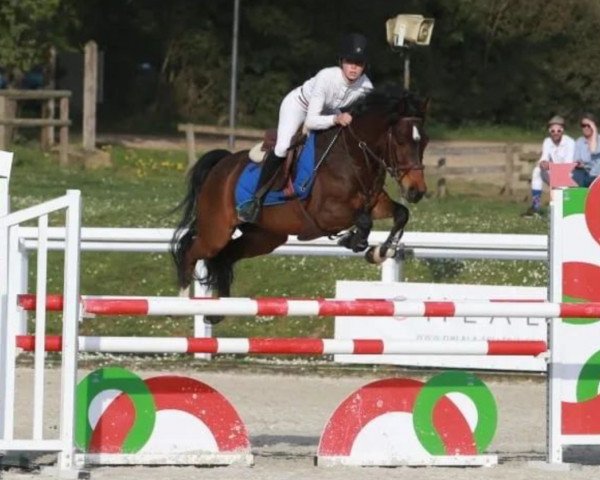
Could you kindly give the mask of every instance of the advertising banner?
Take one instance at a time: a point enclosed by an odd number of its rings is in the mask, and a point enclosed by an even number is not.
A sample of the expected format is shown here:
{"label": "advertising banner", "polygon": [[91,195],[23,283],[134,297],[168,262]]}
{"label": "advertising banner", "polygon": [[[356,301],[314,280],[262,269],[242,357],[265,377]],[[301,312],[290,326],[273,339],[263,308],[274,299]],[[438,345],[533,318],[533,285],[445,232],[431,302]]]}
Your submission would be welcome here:
{"label": "advertising banner", "polygon": [[[378,317],[335,317],[335,339],[370,338],[379,338],[388,340],[429,341],[531,340],[547,341],[546,320],[537,318],[475,317],[431,318]],[[542,287],[529,287],[445,284],[338,281],[336,285],[336,298],[361,298],[429,300],[547,300],[547,289]],[[546,362],[544,358],[499,356],[420,355],[344,355],[335,355],[335,361],[346,363],[371,363],[426,367],[528,371],[546,371]]]}

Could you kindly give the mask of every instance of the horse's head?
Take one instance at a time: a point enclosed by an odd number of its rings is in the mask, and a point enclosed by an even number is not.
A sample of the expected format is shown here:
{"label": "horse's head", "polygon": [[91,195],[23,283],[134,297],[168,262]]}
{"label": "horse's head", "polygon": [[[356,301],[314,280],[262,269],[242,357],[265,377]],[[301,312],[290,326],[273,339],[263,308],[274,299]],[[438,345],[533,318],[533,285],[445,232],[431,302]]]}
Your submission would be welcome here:
{"label": "horse's head", "polygon": [[388,153],[385,159],[389,172],[401,187],[404,197],[410,202],[417,203],[423,196],[427,190],[424,174],[423,154],[429,140],[424,128],[424,118],[427,102],[423,102],[421,115],[401,116],[397,122],[390,127],[388,135]]}
{"label": "horse's head", "polygon": [[369,150],[371,156],[376,157],[400,186],[404,197],[410,202],[417,203],[427,191],[424,175],[423,154],[429,140],[424,128],[424,122],[429,100],[423,100],[398,86],[389,86],[372,91],[355,106],[355,112],[362,121],[356,123],[357,136],[363,139],[361,148]]}

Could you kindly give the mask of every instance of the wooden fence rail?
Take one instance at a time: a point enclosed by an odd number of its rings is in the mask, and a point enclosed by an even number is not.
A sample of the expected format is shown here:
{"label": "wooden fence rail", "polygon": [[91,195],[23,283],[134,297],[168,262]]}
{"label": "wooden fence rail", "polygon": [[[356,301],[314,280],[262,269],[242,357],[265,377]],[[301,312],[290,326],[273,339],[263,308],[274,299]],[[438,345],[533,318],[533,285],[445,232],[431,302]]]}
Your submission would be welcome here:
{"label": "wooden fence rail", "polygon": [[[42,127],[41,142],[42,149],[47,149],[54,145],[54,127],[59,127],[59,140],[60,144],[59,155],[61,165],[66,165],[68,161],[69,127],[71,123],[69,116],[69,100],[72,92],[65,90],[26,90],[9,89],[0,91],[0,150],[8,150],[11,141],[14,128],[25,127]],[[43,102],[41,118],[17,118],[17,102],[28,100],[38,100]],[[59,116],[55,119],[55,104],[58,99],[59,105]]]}
{"label": "wooden fence rail", "polygon": [[196,133],[207,135],[222,136],[234,135],[235,137],[256,140],[261,140],[264,135],[264,131],[259,129],[237,128],[233,129],[226,127],[192,124],[179,124],[177,127],[178,131],[186,133],[186,144],[188,156],[188,165],[191,166],[195,163],[197,159],[195,137]]}
{"label": "wooden fence rail", "polygon": [[[427,152],[431,155],[445,155],[438,160],[437,168],[428,170],[437,176],[437,195],[441,197],[446,196],[448,177],[503,175],[503,182],[500,193],[511,195],[515,193],[517,185],[530,180],[533,165],[539,158],[539,152],[525,151],[522,144],[510,144],[491,146],[475,146],[457,149],[452,147],[446,148],[442,146]],[[444,156],[466,155],[485,157],[491,154],[504,154],[504,161],[498,164],[484,165],[451,166]]]}

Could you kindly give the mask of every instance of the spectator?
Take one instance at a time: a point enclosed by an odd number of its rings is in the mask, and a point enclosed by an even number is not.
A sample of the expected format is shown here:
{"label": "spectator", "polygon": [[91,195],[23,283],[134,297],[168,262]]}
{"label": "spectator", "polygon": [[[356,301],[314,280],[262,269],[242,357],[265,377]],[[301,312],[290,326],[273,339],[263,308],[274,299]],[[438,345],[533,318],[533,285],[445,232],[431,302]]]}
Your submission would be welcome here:
{"label": "spectator", "polygon": [[590,113],[584,113],[581,117],[580,125],[582,129],[582,136],[577,139],[575,147],[575,153],[574,158],[576,165],[572,175],[573,180],[581,187],[589,187],[600,173],[600,138],[598,134],[596,117]]}
{"label": "spectator", "polygon": [[542,152],[541,156],[532,172],[531,185],[532,204],[521,216],[528,217],[540,216],[541,208],[541,200],[543,187],[543,183],[549,184],[549,173],[550,163],[569,163],[574,161],[575,143],[573,139],[564,133],[565,123],[564,118],[560,116],[553,116],[548,123],[549,136],[544,139],[542,146]]}

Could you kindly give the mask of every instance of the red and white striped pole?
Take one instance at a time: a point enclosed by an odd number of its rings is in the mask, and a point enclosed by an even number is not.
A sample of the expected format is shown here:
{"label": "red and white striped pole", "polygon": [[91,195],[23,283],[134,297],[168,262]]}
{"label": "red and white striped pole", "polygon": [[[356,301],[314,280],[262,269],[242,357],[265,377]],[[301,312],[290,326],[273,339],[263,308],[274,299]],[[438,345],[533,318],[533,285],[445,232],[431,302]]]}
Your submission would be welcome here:
{"label": "red and white striped pole", "polygon": [[[223,354],[292,354],[307,355],[352,354],[453,355],[490,355],[535,356],[547,351],[547,343],[540,341],[514,340],[491,341],[427,341],[421,342],[372,339],[351,339],[347,340],[310,338],[199,338],[177,337],[103,337],[81,336],[79,340],[79,350],[86,352],[125,353],[200,353]],[[45,351],[60,351],[62,347],[62,336],[45,336]],[[32,352],[35,348],[34,336],[17,336],[17,347]]]}
{"label": "red and white striped pole", "polygon": [[[364,316],[427,317],[520,317],[543,318],[600,318],[600,302],[590,303],[555,303],[535,301],[503,300],[475,301],[424,301],[377,299],[342,300],[338,299],[238,298],[196,298],[166,297],[117,297],[85,296],[81,298],[83,315],[142,315],[151,316],[186,315],[279,316]],[[19,295],[19,305],[26,310],[35,310],[36,300],[35,295]],[[52,295],[47,297],[47,310],[62,310],[63,300],[61,295]]]}

